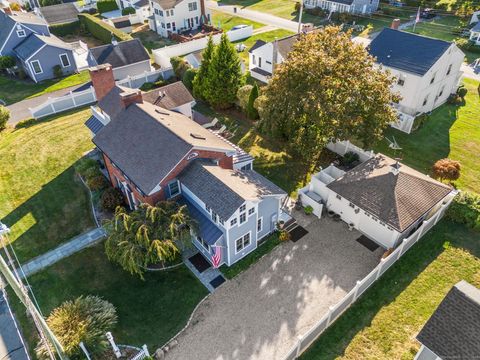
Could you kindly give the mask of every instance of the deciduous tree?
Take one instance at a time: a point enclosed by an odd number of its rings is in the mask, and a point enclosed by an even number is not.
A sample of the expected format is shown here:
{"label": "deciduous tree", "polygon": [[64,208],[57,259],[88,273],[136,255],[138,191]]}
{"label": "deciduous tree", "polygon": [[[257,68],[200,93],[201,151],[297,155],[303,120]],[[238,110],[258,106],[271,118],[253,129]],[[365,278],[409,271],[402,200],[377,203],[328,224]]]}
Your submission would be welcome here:
{"label": "deciduous tree", "polygon": [[363,47],[352,42],[350,32],[344,33],[337,27],[329,26],[322,30],[301,35],[283,63],[277,66],[270,82],[257,101],[257,105],[261,119],[261,129],[288,141],[308,163],[314,163],[327,143],[335,139],[348,139],[354,137],[362,141],[364,146],[368,146],[381,137],[385,128],[396,119],[396,114],[390,103],[400,100],[398,96],[391,93],[390,88],[393,81],[389,74],[375,67],[374,60]]}
{"label": "deciduous tree", "polygon": [[460,176],[461,166],[459,162],[457,161],[446,158],[439,160],[434,164],[432,169],[434,177],[442,181],[445,180],[453,181],[457,180]]}
{"label": "deciduous tree", "polygon": [[258,112],[254,105],[256,100],[259,96],[259,92],[258,85],[255,83],[249,95],[249,98],[247,106],[247,116],[251,119],[253,120],[258,119]]}

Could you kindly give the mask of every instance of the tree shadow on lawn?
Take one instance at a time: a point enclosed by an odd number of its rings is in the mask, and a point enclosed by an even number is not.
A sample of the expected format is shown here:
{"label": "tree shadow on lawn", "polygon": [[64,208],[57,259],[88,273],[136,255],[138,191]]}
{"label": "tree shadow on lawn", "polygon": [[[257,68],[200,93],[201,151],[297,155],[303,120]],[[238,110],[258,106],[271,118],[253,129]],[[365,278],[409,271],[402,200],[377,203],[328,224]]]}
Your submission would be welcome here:
{"label": "tree shadow on lawn", "polygon": [[346,348],[359,332],[370,326],[377,313],[384,307],[395,301],[400,294],[434,261],[445,251],[445,243],[449,242],[451,246],[464,249],[476,257],[480,257],[480,243],[474,239],[478,239],[478,232],[466,228],[462,225],[453,223],[446,220],[442,220],[385,273],[380,279],[363,294],[359,300],[355,303],[331,326],[319,338],[302,356],[301,360],[320,359],[332,359],[345,355]]}
{"label": "tree shadow on lawn", "polygon": [[0,220],[11,228],[10,241],[21,262],[25,262],[50,250],[78,235],[94,226],[93,217],[91,212],[89,196],[87,190],[75,174],[74,164],[42,187],[42,189]]}

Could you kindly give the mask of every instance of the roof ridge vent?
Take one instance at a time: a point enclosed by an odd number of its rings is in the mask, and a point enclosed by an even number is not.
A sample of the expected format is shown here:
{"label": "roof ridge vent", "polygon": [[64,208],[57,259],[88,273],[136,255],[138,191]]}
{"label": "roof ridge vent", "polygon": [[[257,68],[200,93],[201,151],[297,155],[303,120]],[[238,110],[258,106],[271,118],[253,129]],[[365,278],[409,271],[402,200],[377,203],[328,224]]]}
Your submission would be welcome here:
{"label": "roof ridge vent", "polygon": [[196,139],[205,140],[206,140],[206,137],[200,134],[196,133],[190,133],[190,136]]}

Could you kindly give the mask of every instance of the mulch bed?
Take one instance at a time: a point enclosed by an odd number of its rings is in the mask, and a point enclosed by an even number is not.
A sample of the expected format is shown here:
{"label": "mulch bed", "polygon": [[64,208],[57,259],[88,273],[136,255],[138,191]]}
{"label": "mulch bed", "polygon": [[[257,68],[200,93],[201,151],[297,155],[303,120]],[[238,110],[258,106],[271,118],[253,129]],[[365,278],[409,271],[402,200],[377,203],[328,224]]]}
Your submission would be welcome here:
{"label": "mulch bed", "polygon": [[379,248],[379,245],[364,235],[363,235],[358,238],[355,240],[372,252]]}

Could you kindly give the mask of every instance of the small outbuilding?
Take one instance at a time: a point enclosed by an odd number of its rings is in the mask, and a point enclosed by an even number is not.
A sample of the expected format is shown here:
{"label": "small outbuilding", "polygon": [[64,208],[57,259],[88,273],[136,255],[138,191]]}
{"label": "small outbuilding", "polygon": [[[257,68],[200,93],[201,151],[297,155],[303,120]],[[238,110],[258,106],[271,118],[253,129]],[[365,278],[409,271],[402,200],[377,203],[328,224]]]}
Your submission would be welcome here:
{"label": "small outbuilding", "polygon": [[79,20],[78,17],[79,12],[76,6],[72,3],[63,3],[61,4],[53,5],[41,7],[38,10],[40,14],[45,20],[49,25],[54,25],[66,23],[71,23]]}

